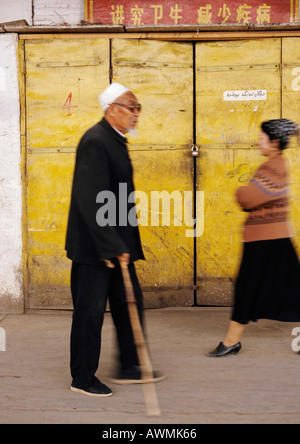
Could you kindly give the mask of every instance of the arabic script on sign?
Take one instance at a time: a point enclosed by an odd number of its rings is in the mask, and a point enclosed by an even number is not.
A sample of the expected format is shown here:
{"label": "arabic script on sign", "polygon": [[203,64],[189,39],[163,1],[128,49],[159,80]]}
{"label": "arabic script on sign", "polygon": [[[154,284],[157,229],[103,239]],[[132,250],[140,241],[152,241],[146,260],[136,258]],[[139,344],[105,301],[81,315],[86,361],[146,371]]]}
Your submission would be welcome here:
{"label": "arabic script on sign", "polygon": [[248,101],[267,100],[267,91],[265,90],[237,90],[235,91],[225,91],[223,94],[223,100],[226,101]]}

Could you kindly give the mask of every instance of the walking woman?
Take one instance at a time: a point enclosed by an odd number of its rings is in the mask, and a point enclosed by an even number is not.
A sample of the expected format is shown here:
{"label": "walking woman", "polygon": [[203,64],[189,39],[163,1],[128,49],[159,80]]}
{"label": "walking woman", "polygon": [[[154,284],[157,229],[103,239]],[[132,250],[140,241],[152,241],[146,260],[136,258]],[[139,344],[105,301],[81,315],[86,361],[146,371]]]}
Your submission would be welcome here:
{"label": "walking woman", "polygon": [[283,155],[283,150],[287,147],[291,135],[300,133],[298,125],[286,119],[277,119],[264,122],[261,127],[261,133],[258,145],[263,156],[267,157],[267,161],[260,166],[247,186],[238,188],[236,198],[243,211],[250,212],[244,227],[244,250],[239,272],[235,286],[235,300],[230,325],[226,336],[216,349],[209,353],[209,357],[220,357],[239,352],[241,348],[241,337],[248,322],[263,319],[291,322],[300,322],[300,267],[299,260],[291,240],[291,232],[288,219],[289,207],[289,190],[287,165]]}

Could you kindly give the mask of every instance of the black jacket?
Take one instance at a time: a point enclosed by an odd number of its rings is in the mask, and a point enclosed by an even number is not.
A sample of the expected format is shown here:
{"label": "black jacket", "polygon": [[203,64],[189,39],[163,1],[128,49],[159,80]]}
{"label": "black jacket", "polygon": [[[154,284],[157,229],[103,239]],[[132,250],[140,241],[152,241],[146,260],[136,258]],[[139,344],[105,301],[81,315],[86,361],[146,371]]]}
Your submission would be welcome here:
{"label": "black jacket", "polygon": [[[110,259],[120,255],[125,252],[129,252],[132,261],[144,258],[141,245],[138,226],[128,223],[128,212],[135,212],[135,203],[128,203],[128,197],[134,190],[132,177],[133,171],[126,144],[126,138],[117,133],[104,118],[83,135],[77,150],[66,238],[67,257],[75,262],[96,265],[106,259]],[[115,198],[115,217],[105,226],[100,226],[96,219],[97,213],[102,206],[107,206],[108,200],[103,198],[103,193],[97,199],[103,203],[96,203],[98,192],[104,192],[112,192],[110,202],[114,203],[113,195]],[[119,184],[122,184],[121,195]],[[109,214],[105,212],[105,219]]]}

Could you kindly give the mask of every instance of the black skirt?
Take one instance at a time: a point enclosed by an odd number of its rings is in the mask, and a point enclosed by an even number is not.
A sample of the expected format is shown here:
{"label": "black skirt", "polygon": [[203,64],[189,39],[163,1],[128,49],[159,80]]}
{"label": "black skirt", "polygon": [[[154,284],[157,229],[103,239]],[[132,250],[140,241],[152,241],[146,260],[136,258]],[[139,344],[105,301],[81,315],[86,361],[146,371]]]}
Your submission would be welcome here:
{"label": "black skirt", "polygon": [[244,251],[238,276],[235,285],[235,298],[232,316],[232,320],[242,324],[246,324],[250,321],[256,321],[259,319],[266,319],[290,322],[300,322],[300,264],[294,246],[289,238],[280,239],[251,242],[244,243]]}

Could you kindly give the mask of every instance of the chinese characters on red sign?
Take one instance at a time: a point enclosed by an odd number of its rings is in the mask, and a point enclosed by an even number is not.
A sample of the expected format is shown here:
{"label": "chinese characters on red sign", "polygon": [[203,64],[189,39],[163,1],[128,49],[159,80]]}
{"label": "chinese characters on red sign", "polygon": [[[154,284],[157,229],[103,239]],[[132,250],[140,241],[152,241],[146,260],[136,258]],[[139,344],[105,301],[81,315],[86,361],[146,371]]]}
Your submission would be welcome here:
{"label": "chinese characters on red sign", "polygon": [[259,25],[281,23],[293,23],[299,21],[299,0],[209,0],[180,0],[176,1],[164,0],[157,1],[135,0],[85,0],[85,21],[92,23],[112,24],[140,26],[141,25],[157,25],[161,24],[166,25],[195,24],[201,25],[230,23],[245,24],[255,24]]}

